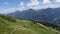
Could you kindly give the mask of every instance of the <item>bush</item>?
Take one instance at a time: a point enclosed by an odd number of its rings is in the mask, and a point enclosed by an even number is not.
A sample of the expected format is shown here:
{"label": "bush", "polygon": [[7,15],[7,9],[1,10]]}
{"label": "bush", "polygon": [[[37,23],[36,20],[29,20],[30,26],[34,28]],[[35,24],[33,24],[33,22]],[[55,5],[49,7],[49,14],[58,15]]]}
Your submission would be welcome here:
{"label": "bush", "polygon": [[7,20],[11,22],[16,22],[16,19],[15,19],[11,17],[7,18]]}
{"label": "bush", "polygon": [[6,23],[4,21],[0,19],[0,23]]}
{"label": "bush", "polygon": [[16,22],[16,19],[12,18],[14,17],[3,16],[5,15],[0,15],[0,17],[4,19],[5,20],[9,21],[10,22]]}

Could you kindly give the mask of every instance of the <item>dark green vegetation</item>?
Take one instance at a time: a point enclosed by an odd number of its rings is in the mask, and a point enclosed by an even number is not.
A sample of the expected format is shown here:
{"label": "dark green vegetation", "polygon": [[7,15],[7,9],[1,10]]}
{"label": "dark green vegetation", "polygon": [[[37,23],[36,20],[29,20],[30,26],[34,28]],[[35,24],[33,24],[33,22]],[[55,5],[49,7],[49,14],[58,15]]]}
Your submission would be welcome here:
{"label": "dark green vegetation", "polygon": [[0,15],[0,34],[58,34],[58,33],[54,31],[49,28],[45,28],[41,26],[43,25],[40,26],[39,24],[36,23],[38,22],[28,21],[30,20],[17,19],[12,17],[8,17],[3,15]]}

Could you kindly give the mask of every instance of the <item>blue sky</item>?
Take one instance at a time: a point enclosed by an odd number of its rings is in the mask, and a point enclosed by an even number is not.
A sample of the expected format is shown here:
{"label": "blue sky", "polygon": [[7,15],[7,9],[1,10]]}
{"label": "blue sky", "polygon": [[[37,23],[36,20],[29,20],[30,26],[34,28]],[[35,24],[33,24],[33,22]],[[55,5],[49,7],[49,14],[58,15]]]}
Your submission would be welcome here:
{"label": "blue sky", "polygon": [[60,0],[0,0],[0,13],[8,13],[13,12],[17,10],[23,11],[24,10],[30,9],[31,8],[36,10],[40,9],[53,8],[59,8],[60,6]]}

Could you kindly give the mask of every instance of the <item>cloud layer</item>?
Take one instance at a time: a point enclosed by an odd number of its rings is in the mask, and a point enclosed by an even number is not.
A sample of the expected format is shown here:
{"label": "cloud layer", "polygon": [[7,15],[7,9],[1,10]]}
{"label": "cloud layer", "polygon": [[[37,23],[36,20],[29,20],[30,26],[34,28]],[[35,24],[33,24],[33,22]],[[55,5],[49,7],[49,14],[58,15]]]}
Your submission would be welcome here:
{"label": "cloud layer", "polygon": [[[36,9],[41,9],[52,8],[56,8],[60,7],[60,0],[43,0],[41,3],[40,0],[31,0],[23,6],[22,7],[22,8],[26,6],[29,8]],[[22,2],[23,2],[23,1],[22,0]],[[24,1],[24,3],[25,3],[25,2]],[[26,9],[26,8],[25,7],[25,9]]]}
{"label": "cloud layer", "polygon": [[[21,11],[26,10],[31,8],[36,10],[41,9],[52,8],[56,8],[60,7],[60,0],[41,0],[43,1],[39,0],[29,0],[31,1],[27,1],[27,3],[23,1],[22,1],[17,5],[20,7],[12,9],[13,8],[11,8],[7,10],[7,9],[4,11],[8,11],[12,12],[16,10],[20,10]],[[5,4],[7,4],[6,2]]]}

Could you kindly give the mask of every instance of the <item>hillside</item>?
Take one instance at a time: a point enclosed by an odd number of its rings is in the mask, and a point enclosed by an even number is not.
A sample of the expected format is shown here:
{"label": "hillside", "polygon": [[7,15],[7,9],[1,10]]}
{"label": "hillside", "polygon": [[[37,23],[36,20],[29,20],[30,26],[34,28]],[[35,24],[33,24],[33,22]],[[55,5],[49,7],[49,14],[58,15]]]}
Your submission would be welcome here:
{"label": "hillside", "polygon": [[46,27],[39,24],[37,24],[37,22],[27,20],[19,19],[15,18],[2,15],[0,15],[0,34],[60,34],[57,32],[55,32],[56,30],[55,31],[51,30],[51,28]]}
{"label": "hillside", "polygon": [[22,18],[31,20],[35,20],[36,22],[36,20],[42,22],[46,22],[47,23],[56,25],[60,27],[60,8],[48,8],[46,9],[40,9],[38,10],[30,9],[23,11],[17,11],[7,14],[8,16],[12,16],[18,18]]}

